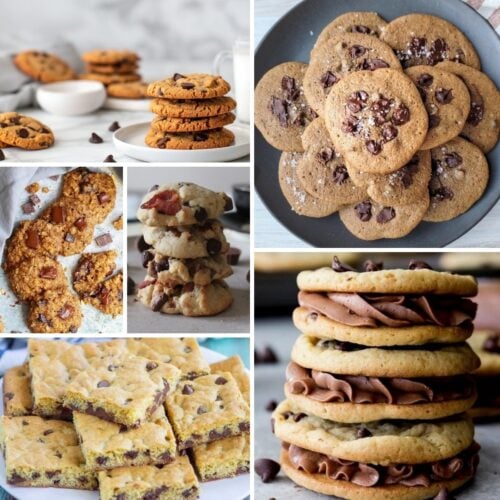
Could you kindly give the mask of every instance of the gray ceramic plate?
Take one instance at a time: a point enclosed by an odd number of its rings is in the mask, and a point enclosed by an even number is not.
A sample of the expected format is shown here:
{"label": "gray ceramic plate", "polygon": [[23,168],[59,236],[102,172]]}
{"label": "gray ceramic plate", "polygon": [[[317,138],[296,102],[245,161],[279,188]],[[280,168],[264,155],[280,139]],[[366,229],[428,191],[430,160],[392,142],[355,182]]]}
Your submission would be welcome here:
{"label": "gray ceramic plate", "polygon": [[[267,70],[280,63],[287,61],[308,61],[310,51],[317,37],[326,24],[339,15],[349,11],[375,11],[388,21],[405,14],[416,12],[432,14],[445,18],[460,28],[472,42],[480,56],[483,70],[500,87],[500,66],[498,62],[500,43],[497,34],[484,18],[468,5],[459,0],[337,0],[333,1],[317,0],[304,0],[276,23],[260,44],[255,55],[255,78],[257,82]],[[483,218],[500,197],[500,149],[498,145],[488,156],[491,174],[489,184],[483,196],[468,212],[453,220],[441,223],[422,223],[408,236],[395,240],[380,240],[368,243],[358,239],[347,231],[336,214],[320,219],[301,217],[292,212],[280,190],[277,171],[280,153],[265,142],[260,133],[255,131],[255,176],[256,188],[267,207],[286,228],[299,237],[317,247],[335,247],[339,248],[364,247],[442,247],[464,234]],[[492,228],[492,232],[499,233],[499,228]]]}

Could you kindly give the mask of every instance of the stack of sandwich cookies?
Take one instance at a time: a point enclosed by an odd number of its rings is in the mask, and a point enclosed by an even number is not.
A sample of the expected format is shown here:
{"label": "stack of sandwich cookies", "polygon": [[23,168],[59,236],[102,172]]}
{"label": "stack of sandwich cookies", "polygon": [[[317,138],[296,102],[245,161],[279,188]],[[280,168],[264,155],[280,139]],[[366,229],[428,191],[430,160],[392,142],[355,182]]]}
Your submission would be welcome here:
{"label": "stack of sandwich cookies", "polygon": [[237,103],[230,97],[226,96],[230,89],[229,84],[219,76],[200,74],[183,75],[176,73],[170,78],[152,83],[148,86],[147,95],[154,98],[150,106],[151,110],[156,116],[153,120],[145,141],[148,146],[163,149],[206,149],[230,146],[234,141],[234,134],[224,127],[232,123],[236,119],[233,112]]}
{"label": "stack of sandwich cookies", "polygon": [[113,84],[135,82],[140,80],[141,76],[138,72],[138,62],[140,58],[136,53],[126,50],[94,50],[81,55],[86,67],[86,72],[80,75],[80,79],[87,79],[99,81],[107,86]]}
{"label": "stack of sandwich cookies", "polygon": [[230,247],[224,236],[223,228],[216,218],[225,212],[232,209],[232,201],[225,193],[217,193],[191,183],[177,183],[169,185],[157,186],[145,196],[137,214],[139,219],[144,225],[143,233],[144,239],[149,248],[143,254],[143,264],[147,271],[146,279],[138,286],[138,297],[141,302],[155,311],[171,314],[182,314],[188,316],[204,316],[217,314],[227,309],[232,304],[232,298],[224,279],[233,273],[225,255]]}
{"label": "stack of sandwich cookies", "polygon": [[464,413],[473,405],[476,395],[473,379],[470,375],[479,365],[479,360],[465,341],[472,332],[476,306],[469,298],[477,293],[477,285],[474,278],[433,271],[424,262],[411,262],[409,269],[382,270],[382,265],[370,261],[365,264],[365,272],[359,273],[335,260],[333,267],[301,272],[298,277],[300,307],[294,311],[294,323],[302,333],[295,343],[285,385],[286,401],[280,404],[273,414],[274,431],[283,443],[281,461],[284,472],[298,484],[318,492],[348,498],[402,498],[423,499],[435,495],[443,488],[456,489],[473,477],[478,460],[473,425]]}

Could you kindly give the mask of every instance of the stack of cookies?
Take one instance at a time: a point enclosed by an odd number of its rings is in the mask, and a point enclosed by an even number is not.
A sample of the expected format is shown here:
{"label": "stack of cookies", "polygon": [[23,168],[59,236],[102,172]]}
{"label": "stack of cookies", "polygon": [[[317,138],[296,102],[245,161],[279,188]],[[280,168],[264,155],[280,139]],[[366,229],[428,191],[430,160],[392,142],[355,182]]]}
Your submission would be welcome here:
{"label": "stack of cookies", "polygon": [[286,400],[273,412],[274,433],[283,443],[281,461],[284,472],[295,482],[314,491],[349,499],[430,498],[445,488],[450,492],[473,478],[478,462],[478,446],[474,441],[474,426],[465,413],[474,403],[476,394],[471,372],[479,366],[479,360],[465,341],[472,333],[476,306],[469,298],[477,293],[477,285],[473,277],[433,271],[423,262],[412,261],[408,269],[383,270],[381,263],[365,262],[365,272],[358,272],[335,260],[332,267],[302,272],[298,275],[299,305],[293,314],[294,324],[303,332],[293,347],[285,387]]}
{"label": "stack of cookies", "polygon": [[69,488],[99,491],[102,500],[172,498],[195,499],[199,497],[200,488],[196,472],[202,481],[231,477],[249,471],[249,382],[240,360],[237,356],[209,366],[194,338],[155,339],[151,338],[130,340],[119,339],[103,343],[88,343],[74,345],[63,342],[31,339],[28,344],[28,362],[5,373],[3,389],[5,415],[1,421],[2,446],[5,458],[7,483],[19,486]]}
{"label": "stack of cookies", "polygon": [[141,80],[141,76],[138,72],[138,62],[140,58],[136,53],[126,50],[95,50],[84,53],[82,56],[86,68],[86,72],[80,75],[80,79],[87,79],[99,81],[107,86],[112,84],[134,82]]}
{"label": "stack of cookies", "polygon": [[138,297],[141,302],[155,311],[171,314],[182,314],[186,316],[205,316],[217,314],[227,309],[232,303],[232,297],[224,280],[232,271],[225,255],[229,249],[229,245],[225,238],[222,225],[216,218],[233,207],[232,200],[224,193],[212,191],[192,183],[183,182],[153,187],[144,198],[137,213],[138,219],[144,224],[143,235],[145,250],[143,254],[143,266],[148,270],[144,281],[138,285]]}
{"label": "stack of cookies", "polygon": [[226,96],[230,89],[230,85],[221,77],[204,74],[196,74],[184,75],[177,73],[170,78],[152,83],[148,86],[147,95],[154,98],[150,106],[151,111],[157,115],[153,120],[145,141],[148,146],[163,149],[204,149],[224,147],[231,145],[234,141],[234,133],[223,127],[230,124],[236,119],[233,112],[237,103],[230,97]]}
{"label": "stack of cookies", "polygon": [[489,169],[485,154],[496,146],[500,125],[500,102],[495,84],[480,69],[479,59],[469,40],[453,25],[438,17],[421,14],[405,15],[388,23],[373,12],[351,12],[338,17],[324,28],[312,50],[309,63],[286,62],[272,68],[262,77],[255,90],[255,123],[267,142],[283,152],[279,164],[279,183],[285,198],[297,214],[309,217],[325,217],[337,212],[347,229],[360,239],[400,238],[409,233],[422,221],[436,222],[450,220],[469,210],[482,195],[488,183]]}

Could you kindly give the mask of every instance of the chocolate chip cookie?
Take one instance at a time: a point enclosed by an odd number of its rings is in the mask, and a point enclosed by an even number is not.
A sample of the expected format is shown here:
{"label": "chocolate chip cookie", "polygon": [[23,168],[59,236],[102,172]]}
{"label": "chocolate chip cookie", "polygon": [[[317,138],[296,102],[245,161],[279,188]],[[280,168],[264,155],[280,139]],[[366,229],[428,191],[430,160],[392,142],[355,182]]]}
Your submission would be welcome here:
{"label": "chocolate chip cookie", "polygon": [[156,131],[173,133],[178,132],[191,132],[218,129],[226,125],[233,123],[236,117],[233,113],[227,113],[221,115],[209,117],[197,118],[175,118],[158,116],[153,119],[151,125],[151,129]]}
{"label": "chocolate chip cookie", "polygon": [[175,73],[172,77],[151,83],[148,87],[147,92],[148,96],[153,97],[160,97],[170,99],[208,99],[222,96],[228,93],[230,89],[230,85],[220,76],[199,73],[184,75]]}
{"label": "chocolate chip cookie", "polygon": [[346,74],[362,70],[373,71],[383,68],[401,69],[400,63],[389,46],[373,36],[356,33],[340,33],[331,36],[327,41],[315,47],[311,53],[311,59],[304,77],[304,93],[310,105],[320,116],[324,117],[325,100],[330,92]]}
{"label": "chocolate chip cookie", "polygon": [[98,81],[102,83],[106,86],[113,84],[122,83],[135,82],[140,81],[141,77],[138,73],[120,74],[111,74],[89,73],[83,73],[79,75],[79,79],[85,80],[89,80]]}
{"label": "chocolate chip cookie", "polygon": [[468,210],[482,195],[487,185],[489,176],[489,169],[487,161],[484,155],[478,147],[464,139],[458,137],[439,147],[431,150],[432,160],[432,177],[429,184],[429,190],[431,203],[423,220],[435,222],[448,220],[454,218]]}
{"label": "chocolate chip cookie", "polygon": [[223,97],[218,97],[211,99],[194,100],[178,99],[152,99],[150,106],[150,110],[158,116],[164,116],[174,118],[193,118],[208,117],[226,114],[232,112],[236,107],[236,101],[230,97],[227,96]]}
{"label": "chocolate chip cookie", "polygon": [[434,65],[442,61],[455,61],[479,69],[480,65],[479,57],[471,43],[459,29],[451,23],[441,18],[425,14],[409,14],[395,19],[387,25],[380,36],[382,40],[393,48],[404,68],[417,65]]}
{"label": "chocolate chip cookie", "polygon": [[123,61],[113,64],[108,64],[86,63],[86,69],[88,73],[111,74],[126,74],[135,73],[138,68],[137,62],[127,61]]}
{"label": "chocolate chip cookie", "polygon": [[45,149],[53,145],[54,141],[54,136],[51,130],[44,124],[30,117],[13,112],[7,112],[5,113],[0,113],[0,141],[10,146],[18,147],[22,149],[33,150]]}
{"label": "chocolate chip cookie", "polygon": [[[400,71],[384,68],[376,71],[359,71],[347,74],[334,86],[326,101],[325,114],[325,123],[335,147],[344,157],[346,161],[369,173],[386,174],[397,170],[408,163],[423,143],[427,134],[428,120],[427,114],[419,93],[410,78]],[[373,37],[368,37],[372,40],[378,40]]]}
{"label": "chocolate chip cookie", "polygon": [[142,99],[146,97],[147,83],[139,82],[130,82],[128,83],[113,83],[107,86],[107,92],[108,96],[117,98],[130,99]]}
{"label": "chocolate chip cookie", "polygon": [[178,133],[164,132],[150,129],[145,138],[145,142],[148,146],[161,149],[177,149],[186,150],[209,149],[225,147],[232,145],[235,139],[234,133],[225,128],[203,131]]}
{"label": "chocolate chip cookie", "polygon": [[258,83],[255,90],[255,124],[268,143],[279,150],[301,152],[303,151],[301,136],[305,128],[317,115],[308,104],[305,97],[303,87],[303,80],[308,65],[298,62],[286,62],[274,67],[267,72]]}
{"label": "chocolate chip cookie", "polygon": [[115,65],[124,62],[134,63],[139,60],[139,56],[134,52],[126,50],[113,50],[115,49],[101,50],[98,49],[86,52],[82,55],[82,59],[87,63],[94,64]]}
{"label": "chocolate chip cookie", "polygon": [[44,52],[30,50],[18,53],[14,56],[13,61],[17,68],[30,77],[41,82],[46,83],[75,79],[77,75],[72,68],[64,61],[55,55]]}
{"label": "chocolate chip cookie", "polygon": [[405,72],[412,80],[419,90],[429,118],[429,129],[421,149],[432,149],[456,137],[463,130],[470,108],[470,99],[468,89],[461,79],[449,72],[435,67],[419,65],[408,68]]}

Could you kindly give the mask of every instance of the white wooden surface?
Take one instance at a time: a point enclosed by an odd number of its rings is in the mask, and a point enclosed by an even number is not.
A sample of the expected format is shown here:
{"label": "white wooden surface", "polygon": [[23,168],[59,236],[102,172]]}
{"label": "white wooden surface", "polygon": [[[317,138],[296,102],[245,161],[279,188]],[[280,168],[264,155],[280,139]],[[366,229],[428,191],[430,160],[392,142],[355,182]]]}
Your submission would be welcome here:
{"label": "white wooden surface", "polygon": [[[277,247],[282,248],[306,248],[311,246],[292,234],[273,217],[256,193],[255,198],[255,248]],[[497,203],[487,216],[478,224],[464,235],[448,246],[456,248],[487,247],[500,247],[500,203]],[[255,0],[255,24],[254,37],[256,46],[275,22],[301,0]]]}

